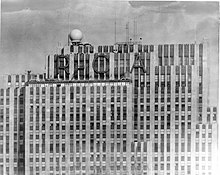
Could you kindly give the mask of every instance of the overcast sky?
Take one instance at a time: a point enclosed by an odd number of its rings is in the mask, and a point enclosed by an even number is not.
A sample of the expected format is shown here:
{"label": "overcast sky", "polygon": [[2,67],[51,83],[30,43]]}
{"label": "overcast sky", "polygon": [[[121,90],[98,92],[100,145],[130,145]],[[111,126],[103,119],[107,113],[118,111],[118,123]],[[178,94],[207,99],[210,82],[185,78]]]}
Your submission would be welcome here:
{"label": "overcast sky", "polygon": [[[1,65],[0,74],[13,73],[24,73],[25,70],[31,70],[36,73],[40,73],[44,71],[45,54],[46,55],[54,52],[59,42],[64,46],[67,42],[67,35],[69,31],[69,24],[71,29],[78,28],[84,33],[84,40],[95,45],[105,45],[114,43],[114,24],[116,18],[117,30],[117,41],[124,41],[126,36],[125,31],[125,24],[129,22],[130,37],[133,38],[133,20],[137,19],[138,38],[143,37],[143,43],[149,44],[182,43],[187,43],[202,42],[203,38],[207,38],[209,45],[209,58],[208,63],[210,68],[210,86],[211,104],[215,104],[217,101],[216,97],[218,85],[218,48],[218,2],[212,2],[142,2],[113,1],[107,0],[9,0],[2,0],[1,25]],[[70,20],[68,24],[68,15]]]}

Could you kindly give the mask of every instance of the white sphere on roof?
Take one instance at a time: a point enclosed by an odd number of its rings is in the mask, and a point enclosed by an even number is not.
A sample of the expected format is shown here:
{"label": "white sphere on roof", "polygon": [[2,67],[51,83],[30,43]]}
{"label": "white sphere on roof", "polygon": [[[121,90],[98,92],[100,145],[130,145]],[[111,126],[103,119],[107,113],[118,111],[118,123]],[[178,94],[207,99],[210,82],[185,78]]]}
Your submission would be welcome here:
{"label": "white sphere on roof", "polygon": [[82,32],[78,29],[75,29],[71,31],[69,35],[71,41],[74,42],[80,42],[82,40],[83,36]]}

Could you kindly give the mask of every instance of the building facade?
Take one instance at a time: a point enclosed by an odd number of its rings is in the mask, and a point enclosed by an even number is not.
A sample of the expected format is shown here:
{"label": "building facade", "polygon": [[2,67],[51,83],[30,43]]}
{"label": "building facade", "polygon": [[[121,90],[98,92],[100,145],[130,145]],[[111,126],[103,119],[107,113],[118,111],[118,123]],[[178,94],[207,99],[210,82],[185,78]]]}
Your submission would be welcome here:
{"label": "building facade", "polygon": [[[110,46],[100,46],[96,49],[92,45],[79,42],[72,42],[67,46],[60,48],[58,52],[47,56],[45,76],[37,79],[28,78],[16,86],[16,82],[9,84],[6,79],[5,85],[1,90],[0,100],[1,134],[0,146],[2,155],[0,164],[0,168],[3,174],[74,174],[145,174],[158,175],[162,174],[171,175],[193,174],[198,175],[214,175],[217,159],[216,155],[218,138],[217,133],[217,107],[208,107],[207,62],[207,43],[151,45],[146,45],[131,43],[120,43]],[[15,129],[15,123],[19,128]]]}
{"label": "building facade", "polygon": [[25,135],[24,131],[25,131],[24,125],[25,121],[25,112],[24,95],[25,83],[30,79],[43,80],[43,75],[24,74],[22,75],[4,75],[0,76],[0,174],[11,174],[24,174],[24,165],[25,161],[24,159],[25,151],[24,147],[25,139]]}

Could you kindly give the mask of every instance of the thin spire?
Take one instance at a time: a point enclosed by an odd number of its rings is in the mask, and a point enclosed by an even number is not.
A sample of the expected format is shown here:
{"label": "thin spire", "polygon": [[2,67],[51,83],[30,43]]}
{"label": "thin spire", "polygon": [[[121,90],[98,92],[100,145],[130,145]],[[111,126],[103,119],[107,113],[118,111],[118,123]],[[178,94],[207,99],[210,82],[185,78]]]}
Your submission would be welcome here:
{"label": "thin spire", "polygon": [[127,22],[126,25],[126,42],[129,43],[129,22]]}
{"label": "thin spire", "polygon": [[134,42],[138,41],[137,40],[137,22],[135,18],[134,21],[134,37],[133,35],[134,39]]}
{"label": "thin spire", "polygon": [[69,37],[70,31],[70,11],[68,14],[68,33],[67,37],[68,41],[68,47],[70,45],[70,41]]}
{"label": "thin spire", "polygon": [[[68,47],[70,45],[70,41],[69,37],[70,31],[70,10],[71,8],[69,8],[68,15],[68,33],[67,37],[68,41]],[[68,6],[70,7],[70,0],[68,0]]]}
{"label": "thin spire", "polygon": [[195,24],[195,44],[197,40],[197,24]]}

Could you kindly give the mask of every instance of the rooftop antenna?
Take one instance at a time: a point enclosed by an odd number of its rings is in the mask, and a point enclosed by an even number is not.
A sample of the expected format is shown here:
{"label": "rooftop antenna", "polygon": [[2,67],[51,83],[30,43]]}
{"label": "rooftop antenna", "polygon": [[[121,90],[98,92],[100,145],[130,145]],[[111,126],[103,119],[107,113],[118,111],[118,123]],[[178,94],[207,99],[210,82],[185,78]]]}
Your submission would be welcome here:
{"label": "rooftop antenna", "polygon": [[114,31],[114,38],[116,44],[116,38],[117,38],[116,34],[117,30],[116,25],[116,9],[115,11],[115,17],[114,28],[115,26]]}
{"label": "rooftop antenna", "polygon": [[126,42],[129,43],[129,22],[127,22],[126,25]]}
{"label": "rooftop antenna", "polygon": [[196,44],[197,36],[197,25],[195,23],[195,42]]}
{"label": "rooftop antenna", "polygon": [[[70,44],[70,40],[69,35],[71,31],[70,30],[70,9],[72,8],[69,8],[68,13],[68,33],[67,37],[68,41],[68,47]],[[68,0],[68,6],[71,7],[70,4],[70,0]]]}
{"label": "rooftop antenna", "polygon": [[68,37],[67,35],[68,39],[67,37],[68,41],[68,47],[70,45],[70,41],[69,37],[70,31],[70,11],[68,14]]}
{"label": "rooftop antenna", "polygon": [[137,22],[135,18],[134,21],[134,37],[133,35],[134,39],[134,42],[138,41],[137,40]]}

